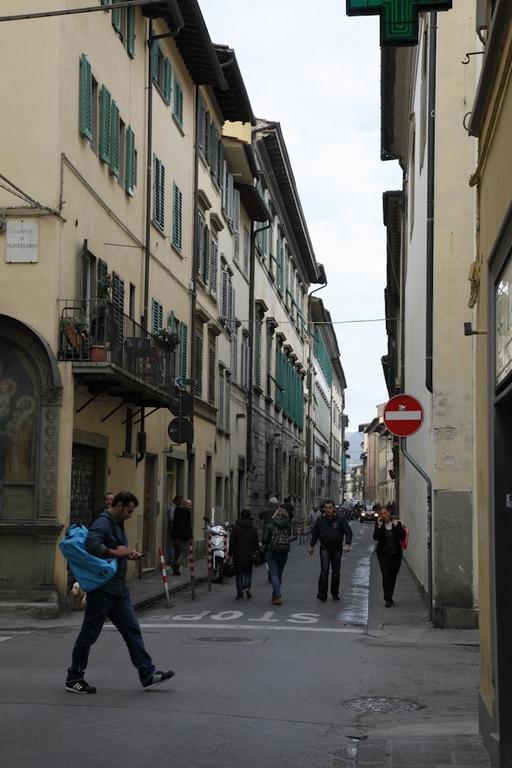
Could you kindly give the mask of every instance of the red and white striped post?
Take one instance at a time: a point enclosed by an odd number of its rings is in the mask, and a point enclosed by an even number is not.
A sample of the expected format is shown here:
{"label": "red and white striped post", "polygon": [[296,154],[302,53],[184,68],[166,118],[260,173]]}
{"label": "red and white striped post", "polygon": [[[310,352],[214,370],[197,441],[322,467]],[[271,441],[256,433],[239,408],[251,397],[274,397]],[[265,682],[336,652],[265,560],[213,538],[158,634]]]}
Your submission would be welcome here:
{"label": "red and white striped post", "polygon": [[190,572],[191,590],[191,596],[194,601],[195,599],[195,569],[194,546],[194,541],[192,538],[189,542],[189,549],[188,556]]}
{"label": "red and white striped post", "polygon": [[160,548],[159,552],[160,554],[160,565],[161,569],[166,601],[166,607],[169,608],[170,606],[170,597],[169,592],[168,579],[163,548]]}
{"label": "red and white striped post", "polygon": [[213,568],[212,547],[212,534],[208,531],[207,538],[207,558],[208,580],[208,591],[210,592],[212,589],[212,572]]}

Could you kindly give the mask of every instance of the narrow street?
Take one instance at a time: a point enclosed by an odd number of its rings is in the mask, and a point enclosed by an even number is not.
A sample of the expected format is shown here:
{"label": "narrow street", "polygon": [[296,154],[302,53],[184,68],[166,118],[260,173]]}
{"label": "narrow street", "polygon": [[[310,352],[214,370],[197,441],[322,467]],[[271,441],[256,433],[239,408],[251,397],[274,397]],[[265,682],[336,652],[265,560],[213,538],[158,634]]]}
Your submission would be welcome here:
{"label": "narrow street", "polygon": [[[478,646],[475,631],[432,630],[405,564],[399,577],[395,607],[388,611],[381,607],[380,576],[373,558],[372,526],[354,523],[354,547],[342,560],[342,601],[317,602],[318,550],[311,559],[306,545],[293,544],[283,580],[283,606],[271,606],[265,567],[255,569],[252,600],[234,601],[234,582],[199,588],[194,602],[187,591],[173,597],[171,609],[153,608],[140,616],[147,646],[159,666],[176,670],[176,678],[152,692],[142,692],[120,636],[108,626],[92,651],[87,679],[99,688],[96,696],[70,696],[64,689],[65,672],[81,614],[71,614],[70,627],[28,620],[9,627],[5,619],[0,626],[0,724],[3,768],[35,768],[97,765],[190,768],[278,765],[282,768],[369,768],[373,766],[488,766],[477,737]],[[358,701],[372,696],[373,702]]]}

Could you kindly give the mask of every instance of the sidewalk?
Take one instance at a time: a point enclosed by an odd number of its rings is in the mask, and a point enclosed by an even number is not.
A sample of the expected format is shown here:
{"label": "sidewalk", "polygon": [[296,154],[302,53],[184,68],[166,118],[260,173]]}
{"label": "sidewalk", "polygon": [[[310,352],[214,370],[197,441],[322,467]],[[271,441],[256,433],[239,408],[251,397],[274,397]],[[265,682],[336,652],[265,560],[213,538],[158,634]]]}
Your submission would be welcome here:
{"label": "sidewalk", "polygon": [[[83,611],[78,609],[69,611],[54,619],[40,619],[34,618],[29,615],[7,614],[0,616],[0,630],[25,630],[37,628],[79,627],[82,621]],[[145,577],[128,582],[130,593],[135,609],[139,612],[166,600],[162,577],[160,571]],[[191,588],[190,573],[188,567],[182,567],[180,577],[168,572],[169,592],[172,600],[172,595]],[[207,581],[207,567],[206,558],[195,562],[195,581],[197,587]]]}
{"label": "sidewalk", "polygon": [[[396,727],[373,730],[368,737],[358,742],[357,768],[461,768],[490,768],[489,758],[478,734],[478,723],[475,716],[455,723],[427,722],[402,726],[398,712]],[[409,644],[424,648],[435,648],[439,655],[454,649],[454,646],[478,648],[479,639],[477,630],[463,630],[435,629],[429,622],[426,610],[406,563],[402,565],[394,595],[395,605],[391,608],[385,609],[382,597],[380,569],[374,554],[371,563],[368,637],[385,646],[400,647]],[[400,696],[400,681],[396,691],[391,692],[390,696]],[[453,690],[453,697],[457,698],[457,691]],[[435,666],[432,671],[435,680]]]}

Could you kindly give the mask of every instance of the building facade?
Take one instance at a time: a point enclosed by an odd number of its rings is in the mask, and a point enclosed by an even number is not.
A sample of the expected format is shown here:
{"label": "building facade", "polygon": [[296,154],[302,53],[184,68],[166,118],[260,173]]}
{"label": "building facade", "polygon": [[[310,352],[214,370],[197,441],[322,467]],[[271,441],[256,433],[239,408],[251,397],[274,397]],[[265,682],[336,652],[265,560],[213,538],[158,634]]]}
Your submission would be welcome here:
{"label": "building facade", "polygon": [[399,507],[411,530],[411,541],[406,558],[432,609],[437,626],[477,626],[477,568],[473,490],[473,362],[471,346],[465,343],[461,331],[467,312],[464,279],[474,258],[474,194],[465,182],[473,168],[475,147],[464,131],[464,121],[473,90],[475,59],[462,68],[459,53],[474,50],[475,1],[467,0],[457,4],[449,14],[421,14],[419,44],[416,48],[382,49],[382,158],[398,159],[404,172],[404,188],[384,196],[385,216],[388,234],[388,283],[386,291],[388,354],[383,361],[390,396],[404,391],[417,397],[423,405],[425,417],[421,430],[407,441],[407,451],[433,482],[432,512],[427,503],[427,483],[402,454],[399,469]]}

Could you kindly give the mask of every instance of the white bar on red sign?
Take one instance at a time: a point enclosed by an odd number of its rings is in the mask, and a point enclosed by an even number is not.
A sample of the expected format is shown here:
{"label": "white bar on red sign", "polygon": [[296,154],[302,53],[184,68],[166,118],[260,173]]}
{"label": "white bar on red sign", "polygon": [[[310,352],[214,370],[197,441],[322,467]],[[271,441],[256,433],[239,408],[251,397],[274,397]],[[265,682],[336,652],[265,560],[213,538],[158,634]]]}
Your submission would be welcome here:
{"label": "white bar on red sign", "polygon": [[384,416],[386,420],[415,421],[420,421],[422,417],[421,411],[391,411],[385,412]]}

